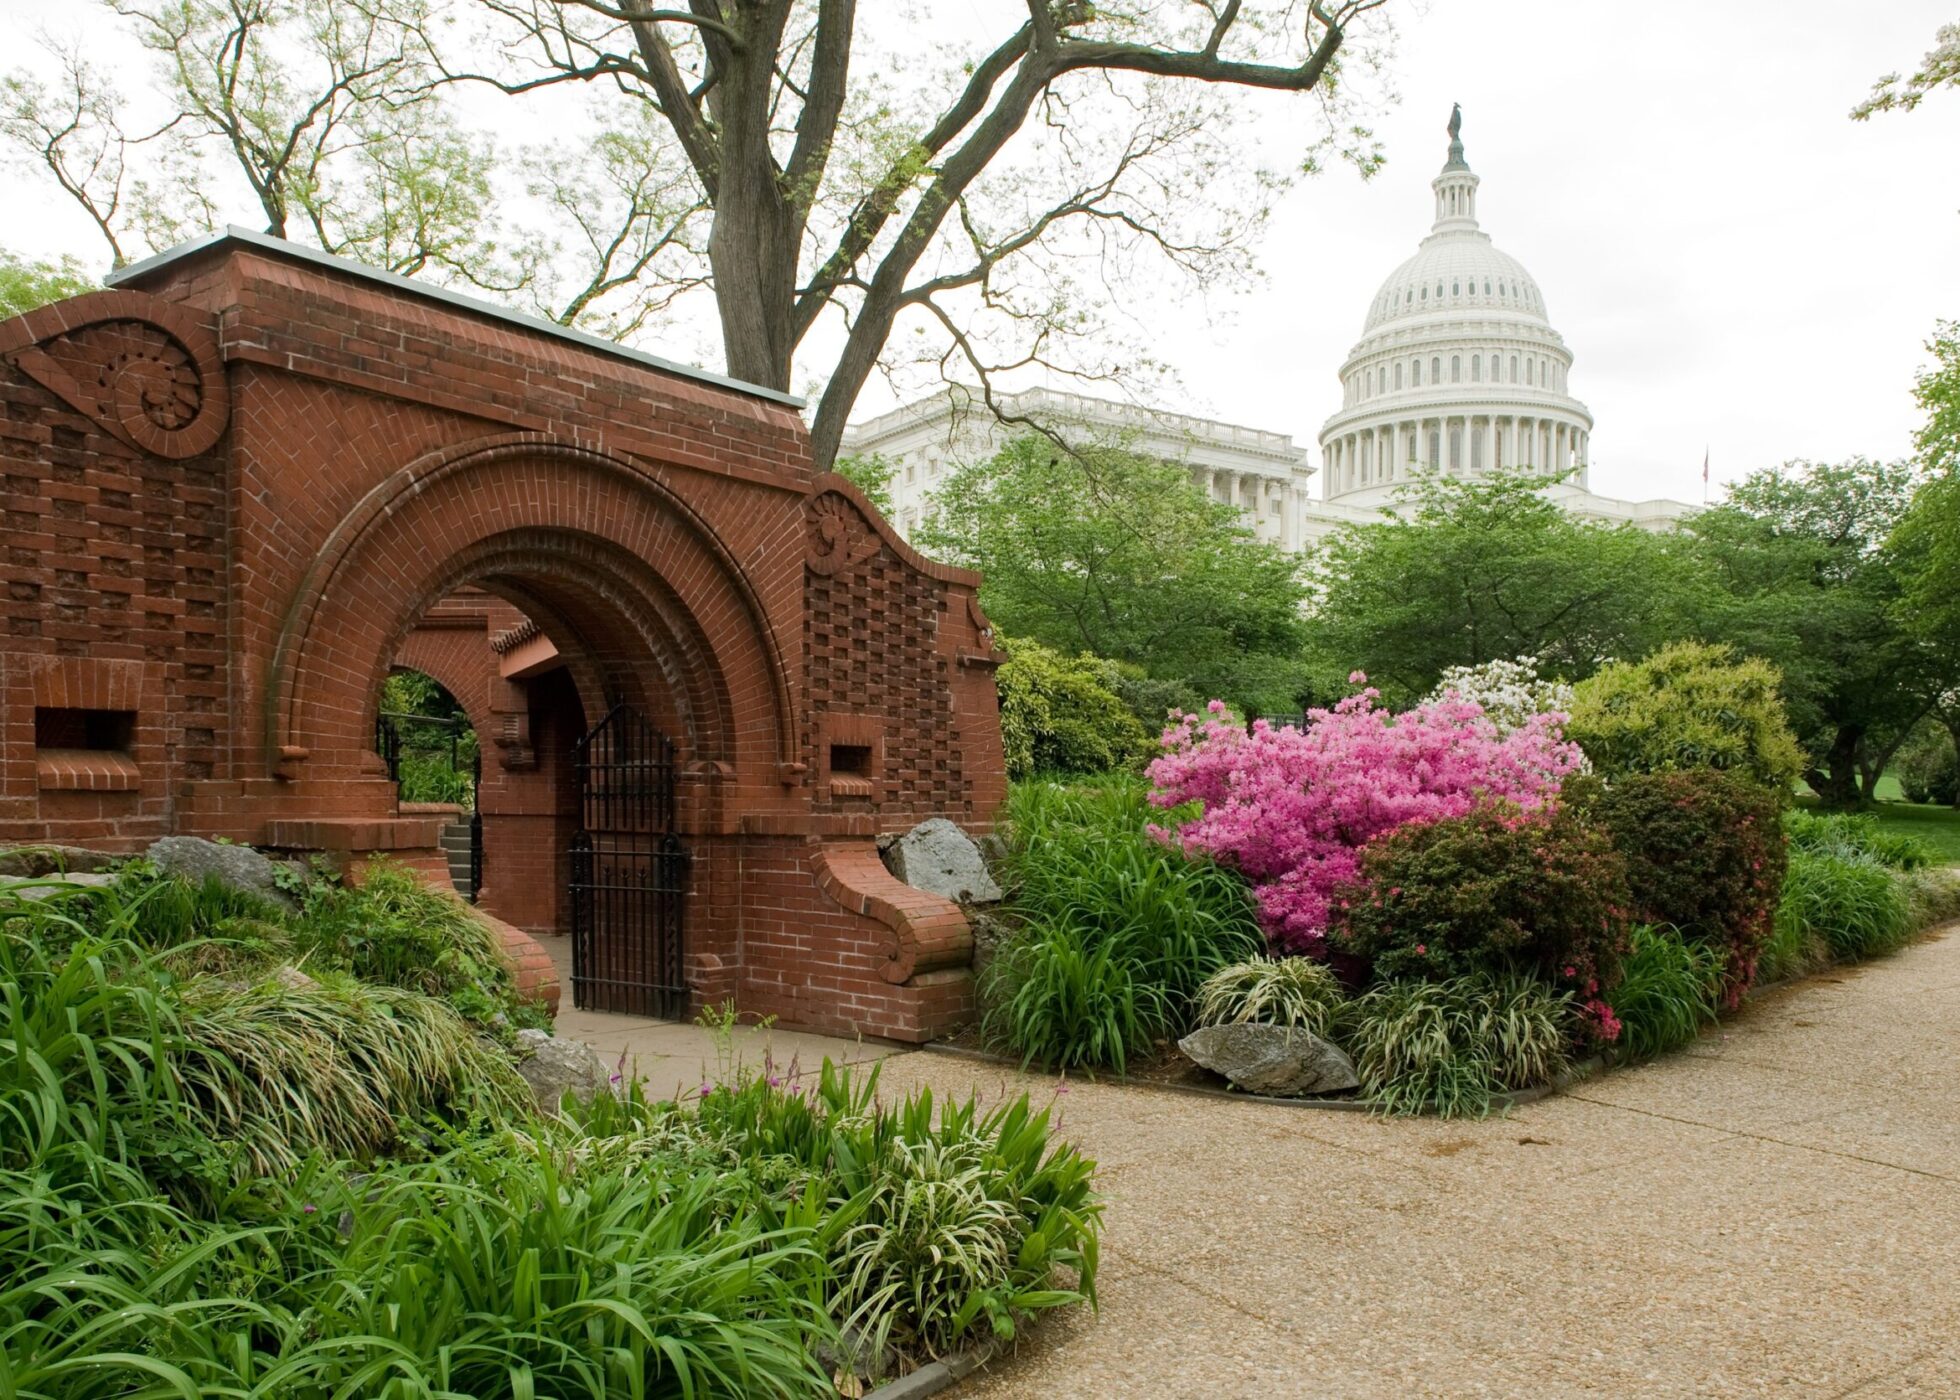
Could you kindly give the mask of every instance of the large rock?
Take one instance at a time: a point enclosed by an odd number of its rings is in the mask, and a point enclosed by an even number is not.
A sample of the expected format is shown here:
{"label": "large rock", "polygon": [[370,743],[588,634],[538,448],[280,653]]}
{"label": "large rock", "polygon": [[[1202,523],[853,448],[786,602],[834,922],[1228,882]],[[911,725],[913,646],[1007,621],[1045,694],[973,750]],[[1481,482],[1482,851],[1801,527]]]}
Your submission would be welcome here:
{"label": "large rock", "polygon": [[599,1094],[611,1089],[610,1070],[595,1050],[581,1041],[554,1037],[541,1030],[527,1029],[516,1032],[517,1070],[529,1084],[542,1110],[556,1113],[568,1091],[582,1103],[589,1103]]}
{"label": "large rock", "polygon": [[96,872],[78,872],[67,874],[55,874],[36,877],[22,877],[0,876],[0,891],[9,891],[20,899],[37,902],[62,893],[69,888],[102,888],[114,883],[112,874]]}
{"label": "large rock", "polygon": [[111,853],[78,847],[57,845],[31,845],[0,851],[0,876],[30,878],[63,873],[93,873],[107,870],[119,857]]}
{"label": "large rock", "polygon": [[1304,1029],[1261,1024],[1240,1023],[1201,1028],[1180,1040],[1179,1048],[1198,1065],[1230,1080],[1234,1085],[1249,1092],[1284,1098],[1356,1089],[1360,1085],[1350,1058],[1337,1047]]}
{"label": "large rock", "polygon": [[1002,899],[1002,891],[988,870],[977,845],[957,825],[943,818],[934,818],[921,823],[892,843],[886,855],[895,877],[916,888],[962,903],[994,903]]}
{"label": "large rock", "polygon": [[248,846],[223,844],[194,837],[172,836],[157,839],[145,853],[161,872],[199,883],[212,876],[226,886],[256,895],[289,910],[297,909],[296,903],[276,886],[275,874],[278,867],[272,860]]}

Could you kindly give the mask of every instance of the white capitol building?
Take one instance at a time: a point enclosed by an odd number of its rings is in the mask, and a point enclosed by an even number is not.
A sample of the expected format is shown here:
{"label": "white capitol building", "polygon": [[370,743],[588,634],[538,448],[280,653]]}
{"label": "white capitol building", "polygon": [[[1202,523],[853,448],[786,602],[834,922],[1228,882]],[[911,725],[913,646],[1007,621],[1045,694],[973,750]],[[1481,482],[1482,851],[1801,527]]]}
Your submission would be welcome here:
{"label": "white capitol building", "polygon": [[[1393,271],[1370,303],[1361,337],[1342,366],[1343,406],[1320,429],[1322,495],[1312,495],[1309,455],[1287,435],[1043,388],[997,396],[1003,412],[1085,440],[1114,442],[1185,465],[1214,499],[1238,505],[1259,538],[1305,550],[1343,524],[1370,522],[1395,505],[1398,489],[1421,472],[1477,477],[1497,466],[1568,475],[1547,493],[1576,517],[1666,530],[1693,509],[1685,503],[1664,500],[1628,501],[1595,495],[1588,488],[1592,415],[1566,388],[1572,354],[1547,317],[1542,293],[1524,266],[1495,247],[1475,216],[1479,179],[1464,160],[1459,114],[1452,113],[1448,161],[1433,182],[1436,219],[1415,254]],[[850,428],[843,439],[846,453],[880,454],[894,465],[893,520],[908,535],[929,511],[930,497],[954,466],[986,458],[1019,429],[1001,425],[964,386],[953,387]]]}

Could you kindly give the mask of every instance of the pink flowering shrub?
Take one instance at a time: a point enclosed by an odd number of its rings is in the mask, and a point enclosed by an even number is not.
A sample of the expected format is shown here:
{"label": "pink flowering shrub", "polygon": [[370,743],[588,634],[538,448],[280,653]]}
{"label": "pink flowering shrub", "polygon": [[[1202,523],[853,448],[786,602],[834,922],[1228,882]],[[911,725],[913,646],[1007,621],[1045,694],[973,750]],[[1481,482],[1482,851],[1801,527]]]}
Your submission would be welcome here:
{"label": "pink flowering shrub", "polygon": [[1267,938],[1279,949],[1324,958],[1333,891],[1356,876],[1367,843],[1402,826],[1464,815],[1486,802],[1499,802],[1527,814],[1553,803],[1562,780],[1584,764],[1579,748],[1562,737],[1563,714],[1538,714],[1506,734],[1476,704],[1448,694],[1399,715],[1376,707],[1378,692],[1370,687],[1327,710],[1311,711],[1304,730],[1257,722],[1249,733],[1228,719],[1222,702],[1212,701],[1209,716],[1178,715],[1162,737],[1165,752],[1149,766],[1155,804],[1166,809],[1197,801],[1203,810],[1174,833],[1187,853],[1208,855],[1235,868],[1251,883]]}

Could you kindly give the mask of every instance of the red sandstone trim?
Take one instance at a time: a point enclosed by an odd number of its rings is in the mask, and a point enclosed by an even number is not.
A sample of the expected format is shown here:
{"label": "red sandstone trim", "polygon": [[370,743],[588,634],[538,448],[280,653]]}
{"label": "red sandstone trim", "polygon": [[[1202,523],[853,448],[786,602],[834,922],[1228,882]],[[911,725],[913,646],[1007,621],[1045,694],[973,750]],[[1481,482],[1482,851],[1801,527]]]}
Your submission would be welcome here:
{"label": "red sandstone trim", "polygon": [[814,871],[819,888],[848,911],[877,920],[892,932],[880,973],[887,982],[904,985],[917,974],[964,968],[971,963],[972,933],[964,915],[955,903],[902,883],[886,869],[873,842],[824,844],[815,856]]}

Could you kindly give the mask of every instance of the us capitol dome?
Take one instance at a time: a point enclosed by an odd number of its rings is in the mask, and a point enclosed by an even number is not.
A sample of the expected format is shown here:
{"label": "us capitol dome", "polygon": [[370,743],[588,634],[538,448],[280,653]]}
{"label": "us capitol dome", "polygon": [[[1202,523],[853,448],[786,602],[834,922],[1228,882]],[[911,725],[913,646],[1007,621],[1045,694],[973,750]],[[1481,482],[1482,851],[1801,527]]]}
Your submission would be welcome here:
{"label": "us capitol dome", "polygon": [[1548,493],[1576,515],[1665,529],[1689,510],[1682,502],[1629,502],[1594,496],[1589,489],[1591,412],[1567,387],[1573,355],[1549,319],[1542,291],[1521,263],[1495,246],[1476,218],[1479,178],[1464,160],[1460,108],[1451,114],[1448,160],[1433,182],[1436,218],[1415,254],[1393,270],[1370,303],[1361,338],[1341,368],[1342,406],[1320,430],[1323,499],[1337,516],[1348,506],[1374,512],[1394,502],[1399,487],[1421,472],[1476,477],[1502,466],[1565,478]]}
{"label": "us capitol dome", "polygon": [[1478,178],[1464,161],[1460,112],[1451,114],[1449,159],[1434,183],[1436,220],[1417,252],[1390,275],[1369,306],[1362,337],[1342,367],[1343,404],[1321,430],[1320,495],[1313,491],[1316,468],[1290,434],[1039,386],[995,396],[1006,421],[987,411],[982,391],[959,383],[847,429],[845,451],[883,459],[890,467],[891,518],[909,537],[960,464],[984,462],[1033,421],[1076,441],[1126,447],[1186,467],[1195,485],[1216,501],[1234,505],[1254,537],[1293,551],[1310,551],[1343,526],[1380,522],[1384,511],[1407,511],[1400,490],[1420,472],[1473,478],[1497,467],[1521,467],[1547,476],[1546,496],[1576,517],[1667,530],[1693,509],[1669,500],[1624,501],[1596,495],[1588,487],[1592,414],[1566,387],[1573,354],[1548,319],[1541,290],[1520,262],[1496,248],[1477,221]]}

